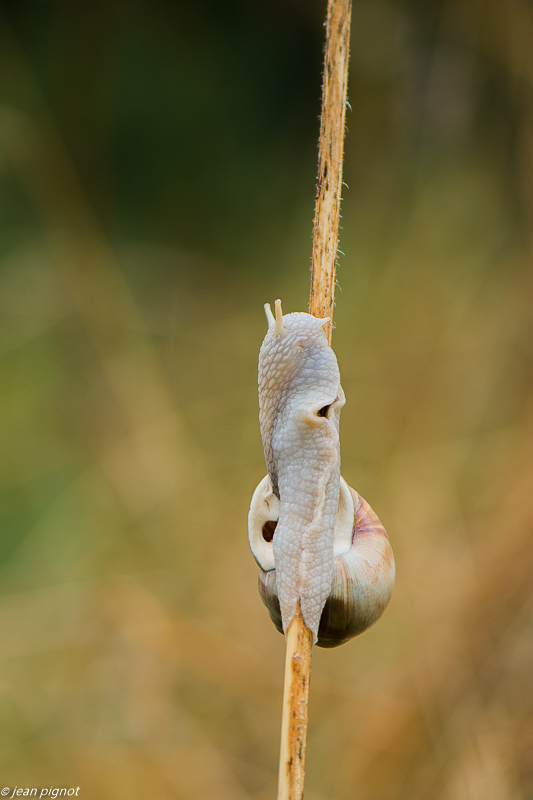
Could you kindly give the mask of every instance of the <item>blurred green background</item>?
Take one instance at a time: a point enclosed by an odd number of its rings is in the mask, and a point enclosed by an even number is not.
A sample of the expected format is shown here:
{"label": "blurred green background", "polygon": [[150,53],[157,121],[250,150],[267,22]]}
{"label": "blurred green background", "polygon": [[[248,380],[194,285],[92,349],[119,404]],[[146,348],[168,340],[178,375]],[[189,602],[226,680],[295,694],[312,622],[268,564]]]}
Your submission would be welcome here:
{"label": "blurred green background", "polygon": [[[307,307],[317,147],[325,2],[306,0],[199,0],[193,3],[60,0],[0,1],[0,592],[0,785],[77,787],[90,800],[266,800],[275,796],[284,647],[257,595],[257,569],[247,546],[246,517],[251,493],[265,472],[257,417],[256,360],[266,325],[262,304],[281,296],[286,313]],[[397,560],[397,585],[389,608],[377,627],[338,650],[314,652],[305,800],[529,800],[533,797],[533,310],[533,7],[529,0],[354,0],[343,209],[334,343],[347,397],[341,432],[344,477],[373,505],[389,532]]]}

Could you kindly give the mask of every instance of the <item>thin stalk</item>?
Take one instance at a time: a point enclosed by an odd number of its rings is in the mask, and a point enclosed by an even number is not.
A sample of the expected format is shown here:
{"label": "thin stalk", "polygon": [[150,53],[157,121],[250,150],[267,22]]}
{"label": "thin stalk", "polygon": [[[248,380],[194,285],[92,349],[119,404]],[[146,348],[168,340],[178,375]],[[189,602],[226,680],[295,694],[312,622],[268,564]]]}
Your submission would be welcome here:
{"label": "thin stalk", "polygon": [[351,10],[351,0],[328,0],[327,33],[323,84],[319,158],[315,208],[309,313],[321,318],[330,317],[325,330],[331,343],[339,227],[344,139]]}
{"label": "thin stalk", "polygon": [[312,634],[306,626],[300,613],[293,618],[286,635],[286,652],[280,757],[278,795],[278,800],[299,800],[303,797],[305,770],[305,760],[307,736],[308,704],[312,642]]}
{"label": "thin stalk", "polygon": [[[351,0],[328,0],[326,49],[323,80],[321,125],[319,145],[319,159],[315,211],[309,313],[321,318],[330,317],[325,330],[331,344],[342,178],[342,172],[351,9]],[[278,800],[302,800],[304,788],[308,709],[312,643],[312,635],[299,612],[294,618],[286,634],[286,655],[278,793]]]}

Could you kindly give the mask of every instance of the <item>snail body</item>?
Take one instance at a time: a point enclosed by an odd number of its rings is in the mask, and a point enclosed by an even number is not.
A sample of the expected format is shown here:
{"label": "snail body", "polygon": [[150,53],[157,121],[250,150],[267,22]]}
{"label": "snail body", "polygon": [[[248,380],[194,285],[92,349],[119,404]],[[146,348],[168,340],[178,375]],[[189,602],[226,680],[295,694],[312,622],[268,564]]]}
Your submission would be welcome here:
{"label": "snail body", "polygon": [[248,520],[250,546],[260,568],[259,583],[260,594],[278,630],[285,633],[299,608],[315,642],[324,647],[333,647],[362,632],[380,617],[389,601],[394,581],[394,559],[386,532],[372,509],[340,476],[339,419],[345,400],[336,358],[323,329],[324,321],[302,312],[281,316],[281,302],[276,301],[276,318],[266,305],[269,328],[260,351],[259,364],[260,425],[268,473],[254,492]]}

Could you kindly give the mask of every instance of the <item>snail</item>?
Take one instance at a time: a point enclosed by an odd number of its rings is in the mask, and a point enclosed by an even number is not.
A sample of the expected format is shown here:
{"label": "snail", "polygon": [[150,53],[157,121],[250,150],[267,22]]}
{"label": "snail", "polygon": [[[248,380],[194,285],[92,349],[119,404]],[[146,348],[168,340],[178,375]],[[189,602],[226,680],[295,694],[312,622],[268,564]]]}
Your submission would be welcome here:
{"label": "snail", "polygon": [[248,518],[249,540],[252,552],[260,568],[259,581],[260,596],[279,632],[286,632],[299,608],[316,644],[325,647],[334,647],[361,633],[380,618],[389,601],[395,578],[394,556],[386,533],[373,509],[340,477],[339,419],[345,399],[335,354],[329,344],[323,326],[328,321],[300,312],[283,315],[279,299],[275,305],[275,318],[267,304],[268,329],[259,355],[259,386],[260,426],[268,474],[258,485],[253,495]]}

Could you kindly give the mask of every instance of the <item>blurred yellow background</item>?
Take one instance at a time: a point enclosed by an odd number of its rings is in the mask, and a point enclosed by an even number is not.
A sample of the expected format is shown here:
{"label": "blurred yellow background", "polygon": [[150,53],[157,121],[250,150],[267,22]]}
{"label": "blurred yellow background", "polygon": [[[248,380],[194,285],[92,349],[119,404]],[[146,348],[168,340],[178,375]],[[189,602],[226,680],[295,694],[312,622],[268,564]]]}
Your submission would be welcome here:
{"label": "blurred yellow background", "polygon": [[[266,325],[262,305],[281,296],[285,312],[307,310],[325,3],[290,0],[177,3],[2,0],[0,4],[0,579],[0,785],[81,787],[79,796],[96,800],[265,800],[275,797],[284,647],[257,595],[257,569],[247,545],[246,518],[252,491],[265,472],[257,415],[256,360]],[[390,606],[377,626],[345,646],[313,655],[306,800],[531,800],[533,796],[533,315],[532,311],[533,131],[533,7],[528,0],[355,0],[353,16],[343,211],[334,338],[347,400],[341,427],[343,476],[372,504],[387,528],[396,555],[397,583]]]}

